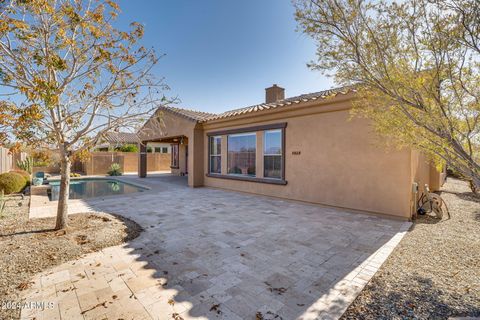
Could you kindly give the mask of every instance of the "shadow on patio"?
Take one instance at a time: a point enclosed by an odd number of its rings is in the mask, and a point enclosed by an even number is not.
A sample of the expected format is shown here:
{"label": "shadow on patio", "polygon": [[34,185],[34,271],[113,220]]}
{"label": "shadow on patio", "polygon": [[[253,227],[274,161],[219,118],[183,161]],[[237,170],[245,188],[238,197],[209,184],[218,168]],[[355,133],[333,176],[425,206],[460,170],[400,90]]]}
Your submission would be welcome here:
{"label": "shadow on patio", "polygon": [[[152,317],[156,319],[188,319],[192,318],[223,319],[327,319],[339,317],[399,241],[409,225],[402,222],[331,208],[206,188],[192,189],[175,182],[150,179],[149,184],[159,184],[160,192],[148,192],[102,201],[87,201],[93,210],[119,214],[138,222],[145,230],[138,238],[122,246],[114,247],[87,256],[78,263],[70,263],[54,269],[54,273],[69,270],[70,280],[79,302],[79,308],[68,308],[69,304],[59,299],[60,314],[78,314],[87,318],[104,316],[110,319]],[[56,285],[55,290],[61,293],[61,287]],[[84,273],[86,277],[77,276]]]}

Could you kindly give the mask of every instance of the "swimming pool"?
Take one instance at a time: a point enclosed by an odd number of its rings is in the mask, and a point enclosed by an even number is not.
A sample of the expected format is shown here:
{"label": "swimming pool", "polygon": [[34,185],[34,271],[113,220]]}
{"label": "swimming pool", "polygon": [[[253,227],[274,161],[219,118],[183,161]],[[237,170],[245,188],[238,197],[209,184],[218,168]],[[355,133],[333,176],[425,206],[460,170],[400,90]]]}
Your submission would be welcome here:
{"label": "swimming pool", "polygon": [[[147,189],[117,180],[111,179],[100,179],[90,178],[88,179],[72,179],[70,182],[70,192],[69,199],[83,199],[107,196],[126,194],[145,191]],[[57,201],[59,197],[60,185],[60,181],[49,181],[51,188],[48,194],[50,201]]]}

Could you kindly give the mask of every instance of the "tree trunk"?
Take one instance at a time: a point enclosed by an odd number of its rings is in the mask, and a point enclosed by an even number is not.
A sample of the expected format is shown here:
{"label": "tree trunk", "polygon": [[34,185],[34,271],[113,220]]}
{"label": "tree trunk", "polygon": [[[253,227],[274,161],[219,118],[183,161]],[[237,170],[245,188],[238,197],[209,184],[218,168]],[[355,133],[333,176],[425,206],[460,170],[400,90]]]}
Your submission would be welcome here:
{"label": "tree trunk", "polygon": [[59,196],[57,211],[56,225],[55,228],[57,230],[65,228],[67,225],[69,190],[70,178],[71,162],[68,154],[66,150],[61,150],[61,176]]}

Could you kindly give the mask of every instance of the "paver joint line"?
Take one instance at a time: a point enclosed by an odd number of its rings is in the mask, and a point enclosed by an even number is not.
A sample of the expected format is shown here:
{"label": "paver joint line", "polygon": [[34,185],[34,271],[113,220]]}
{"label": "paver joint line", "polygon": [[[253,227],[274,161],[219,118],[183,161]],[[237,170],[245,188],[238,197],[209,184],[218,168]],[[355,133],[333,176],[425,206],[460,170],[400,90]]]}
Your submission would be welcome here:
{"label": "paver joint line", "polygon": [[[145,230],[140,236],[129,243],[86,255],[74,263],[65,263],[33,278],[35,284],[24,296],[25,300],[52,299],[56,305],[53,310],[22,311],[22,319],[76,319],[105,318],[171,319],[174,312],[184,319],[211,319],[217,317],[228,319],[254,318],[257,313],[280,316],[285,319],[338,319],[388,257],[409,229],[412,224],[336,209],[208,188],[190,189],[171,177],[142,179],[152,190],[102,201],[92,200],[75,207],[121,214],[138,222]],[[135,181],[134,177],[124,178]]]}

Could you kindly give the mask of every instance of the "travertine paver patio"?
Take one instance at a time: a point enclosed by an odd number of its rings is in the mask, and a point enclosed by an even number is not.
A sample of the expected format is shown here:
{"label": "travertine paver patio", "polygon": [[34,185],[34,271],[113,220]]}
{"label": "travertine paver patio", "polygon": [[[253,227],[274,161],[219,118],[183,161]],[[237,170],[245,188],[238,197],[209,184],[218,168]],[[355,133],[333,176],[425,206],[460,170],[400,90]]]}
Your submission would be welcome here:
{"label": "travertine paver patio", "polygon": [[146,229],[140,237],[125,245],[108,248],[100,252],[90,254],[79,260],[64,264],[35,277],[32,288],[25,294],[26,301],[53,302],[53,308],[37,309],[26,309],[21,313],[24,319],[155,319],[172,319],[175,313],[186,319],[255,319],[258,312],[266,319],[334,319],[339,317],[381,265],[409,227],[408,223],[337,209],[208,188],[192,189],[178,183],[180,178],[165,177],[143,180],[153,189],[148,192],[87,202],[91,209],[121,214],[135,220]]}

